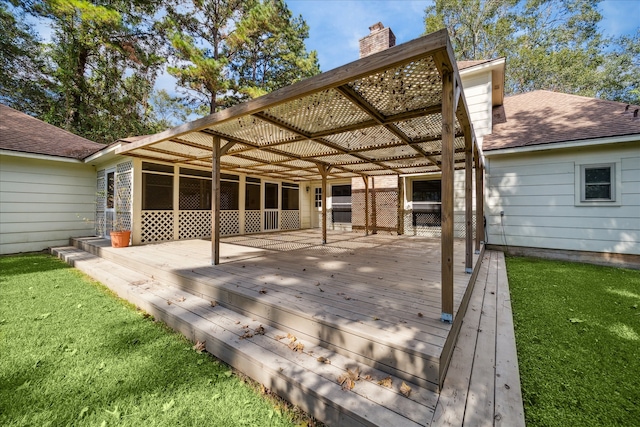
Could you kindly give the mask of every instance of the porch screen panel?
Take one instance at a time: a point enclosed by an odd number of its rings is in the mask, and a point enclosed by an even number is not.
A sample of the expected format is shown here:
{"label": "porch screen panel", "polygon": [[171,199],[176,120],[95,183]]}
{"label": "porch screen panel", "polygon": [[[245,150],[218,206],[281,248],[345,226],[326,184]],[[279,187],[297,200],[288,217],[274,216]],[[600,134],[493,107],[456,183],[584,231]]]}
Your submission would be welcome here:
{"label": "porch screen panel", "polygon": [[299,210],[299,184],[282,183],[282,210]]}
{"label": "porch screen panel", "polygon": [[179,210],[211,210],[211,179],[202,179],[187,177],[180,177],[179,186]]}
{"label": "porch screen panel", "polygon": [[247,177],[246,179],[245,192],[245,210],[260,210],[260,179]]}
{"label": "porch screen panel", "polygon": [[331,187],[332,202],[331,200],[332,218],[332,223],[352,223],[352,200],[351,185],[335,185]]}
{"label": "porch screen panel", "polygon": [[413,216],[412,221],[412,226],[441,226],[441,180],[424,180],[420,181],[414,181],[412,185]]}
{"label": "porch screen panel", "polygon": [[173,176],[150,173],[142,173],[143,187],[143,210],[173,210]]}

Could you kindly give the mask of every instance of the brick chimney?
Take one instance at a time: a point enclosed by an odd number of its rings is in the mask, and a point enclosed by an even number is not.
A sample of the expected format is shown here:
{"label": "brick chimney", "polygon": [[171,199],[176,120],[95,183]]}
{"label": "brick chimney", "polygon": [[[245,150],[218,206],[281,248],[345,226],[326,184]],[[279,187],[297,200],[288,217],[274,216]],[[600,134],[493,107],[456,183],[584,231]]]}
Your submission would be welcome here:
{"label": "brick chimney", "polygon": [[390,28],[385,28],[381,21],[368,28],[370,29],[370,34],[359,40],[360,58],[376,53],[394,46],[396,41],[395,35],[393,33]]}

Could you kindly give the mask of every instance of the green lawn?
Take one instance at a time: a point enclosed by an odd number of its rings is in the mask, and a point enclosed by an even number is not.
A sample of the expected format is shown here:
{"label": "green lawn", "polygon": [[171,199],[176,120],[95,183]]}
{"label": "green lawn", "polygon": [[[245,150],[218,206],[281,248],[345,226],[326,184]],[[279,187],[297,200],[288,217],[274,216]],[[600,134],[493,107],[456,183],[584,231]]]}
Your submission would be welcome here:
{"label": "green lawn", "polygon": [[205,353],[198,354],[188,341],[111,294],[107,289],[56,259],[45,255],[0,257],[0,426],[90,425],[171,426],[183,425],[214,426],[285,426],[305,422],[304,415],[285,406],[282,402],[232,373],[229,367]]}
{"label": "green lawn", "polygon": [[514,316],[515,330],[527,426],[640,426],[640,271],[526,258],[507,257],[507,266]]}

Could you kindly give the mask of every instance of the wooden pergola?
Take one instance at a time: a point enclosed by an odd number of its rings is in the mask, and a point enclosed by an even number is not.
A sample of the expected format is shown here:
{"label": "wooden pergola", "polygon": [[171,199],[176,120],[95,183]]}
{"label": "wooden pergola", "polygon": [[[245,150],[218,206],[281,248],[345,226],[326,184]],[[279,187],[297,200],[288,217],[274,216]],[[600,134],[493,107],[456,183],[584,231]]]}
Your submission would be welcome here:
{"label": "wooden pergola", "polygon": [[[118,149],[117,153],[144,159],[212,168],[212,264],[219,264],[220,170],[292,181],[322,180],[322,240],[326,244],[326,184],[329,179],[362,177],[368,186],[368,177],[379,175],[396,175],[441,172],[442,192],[442,278],[442,321],[453,321],[454,169],[465,169],[466,231],[466,270],[471,273],[473,254],[472,202],[472,171],[475,163],[476,176],[477,224],[482,224],[482,168],[482,157],[474,135],[453,52],[446,30],[442,30],[313,77],[258,98],[149,137]],[[476,251],[483,239],[483,227],[479,226],[476,235]]]}

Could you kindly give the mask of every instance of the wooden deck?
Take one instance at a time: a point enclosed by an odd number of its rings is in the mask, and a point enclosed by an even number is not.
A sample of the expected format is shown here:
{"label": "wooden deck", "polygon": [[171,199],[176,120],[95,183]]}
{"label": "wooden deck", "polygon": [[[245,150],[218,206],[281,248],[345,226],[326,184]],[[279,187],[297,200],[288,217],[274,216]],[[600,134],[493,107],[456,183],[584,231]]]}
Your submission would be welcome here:
{"label": "wooden deck", "polygon": [[[421,238],[383,235],[330,234],[328,244],[320,245],[319,230],[299,231],[223,238],[220,266],[210,266],[210,242],[199,239],[112,250],[102,239],[80,239],[76,244],[87,252],[73,248],[56,249],[58,254],[100,280],[120,289],[124,296],[194,339],[207,340],[207,349],[331,425],[479,425],[490,424],[519,425],[522,408],[510,312],[506,280],[499,271],[504,262],[499,253],[487,253],[477,269],[479,279],[473,292],[465,293],[471,275],[464,273],[464,242],[456,242],[455,311],[468,302],[469,306],[460,334],[441,393],[439,387],[447,361],[446,348],[453,350],[452,325],[440,322],[440,241]],[[352,393],[341,390],[335,379],[357,365],[362,375]],[[298,352],[291,350],[289,334],[305,346]],[[413,389],[408,399],[398,389],[404,380]],[[257,360],[247,360],[242,348],[263,355]],[[387,389],[376,382],[389,376],[394,387]],[[121,277],[117,280],[102,277],[101,269]],[[262,325],[266,327],[265,335],[252,333]],[[508,320],[495,319],[502,309]],[[321,356],[331,361],[331,365],[317,362]],[[513,350],[503,351],[503,345]]]}

